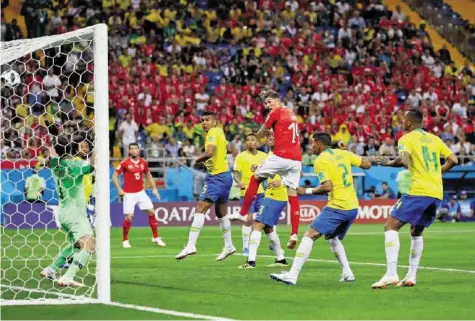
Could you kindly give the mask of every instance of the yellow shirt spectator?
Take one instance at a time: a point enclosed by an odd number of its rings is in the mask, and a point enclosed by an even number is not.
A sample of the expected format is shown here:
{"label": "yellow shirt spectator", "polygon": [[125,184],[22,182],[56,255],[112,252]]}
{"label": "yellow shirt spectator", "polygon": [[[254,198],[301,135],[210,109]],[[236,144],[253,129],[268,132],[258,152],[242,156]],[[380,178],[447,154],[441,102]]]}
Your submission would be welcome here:
{"label": "yellow shirt spectator", "polygon": [[254,51],[254,56],[256,57],[260,57],[262,55],[262,51],[261,48],[257,47],[248,47],[243,49],[243,54],[244,56],[248,56],[251,49],[252,50]]}
{"label": "yellow shirt spectator", "polygon": [[105,8],[110,8],[115,4],[115,0],[102,0],[102,7]]}
{"label": "yellow shirt spectator", "polygon": [[130,0],[115,0],[116,4],[118,4],[121,10],[127,10],[130,5]]}
{"label": "yellow shirt spectator", "polygon": [[169,137],[172,133],[172,130],[168,126],[164,124],[152,123],[152,124],[146,127],[145,129],[150,136],[157,136],[161,137],[165,132]]}
{"label": "yellow shirt spectator", "polygon": [[128,67],[130,64],[132,60],[132,57],[127,54],[123,54],[119,56],[119,60],[121,63],[122,67]]}

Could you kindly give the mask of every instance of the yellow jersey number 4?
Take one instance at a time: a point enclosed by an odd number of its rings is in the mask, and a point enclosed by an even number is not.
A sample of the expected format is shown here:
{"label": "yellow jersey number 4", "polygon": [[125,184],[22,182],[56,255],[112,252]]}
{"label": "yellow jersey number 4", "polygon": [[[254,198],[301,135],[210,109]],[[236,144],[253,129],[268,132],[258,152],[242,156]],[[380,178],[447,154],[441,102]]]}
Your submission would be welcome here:
{"label": "yellow jersey number 4", "polygon": [[437,157],[437,153],[435,152],[431,152],[427,146],[421,146],[422,150],[423,158],[425,165],[427,171],[431,171],[431,162],[433,165],[433,171],[436,172],[439,170],[439,160]]}

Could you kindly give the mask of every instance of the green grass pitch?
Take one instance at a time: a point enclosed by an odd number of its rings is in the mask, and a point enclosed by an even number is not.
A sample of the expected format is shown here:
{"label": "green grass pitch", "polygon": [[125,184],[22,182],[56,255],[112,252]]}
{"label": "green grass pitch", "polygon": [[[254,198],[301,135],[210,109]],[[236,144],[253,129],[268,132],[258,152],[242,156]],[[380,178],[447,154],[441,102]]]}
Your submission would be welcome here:
{"label": "green grass pitch", "polygon": [[[282,269],[264,267],[273,261],[267,240],[264,236],[258,254],[257,268],[253,270],[239,270],[238,266],[246,261],[241,255],[235,255],[222,262],[216,262],[215,257],[222,247],[223,243],[219,227],[204,227],[198,242],[198,255],[178,262],[173,259],[187,241],[188,227],[161,227],[160,232],[167,244],[167,248],[160,248],[151,243],[151,234],[149,228],[132,228],[130,235],[131,249],[123,249],[121,245],[121,229],[112,229],[112,299],[116,302],[232,319],[470,319],[474,317],[473,303],[475,278],[475,261],[474,248],[475,224],[434,224],[425,234],[422,267],[438,268],[419,270],[417,288],[392,288],[385,290],[372,290],[369,286],[383,275],[386,267],[379,265],[385,263],[383,225],[354,225],[344,241],[347,253],[357,280],[351,284],[339,284],[340,269],[325,241],[319,239],[314,246],[311,258],[307,263],[296,286],[288,286],[272,281],[268,276]],[[101,305],[37,306],[2,307],[1,319],[187,319],[169,315]],[[400,235],[401,243],[399,265],[407,265],[410,240],[407,227]],[[27,256],[32,246],[38,246],[33,242],[14,251],[9,248],[2,252],[2,271],[6,260],[13,255]],[[241,246],[240,227],[235,225],[233,232],[234,245],[240,250]],[[287,241],[289,228],[282,226],[277,229],[284,246]],[[30,270],[39,271],[38,261],[27,263]],[[399,267],[399,274],[402,278],[408,269]],[[293,258],[295,251],[286,250],[287,258]],[[13,265],[23,270],[26,265],[22,262]],[[3,247],[11,237],[2,236]],[[2,278],[9,277],[8,273],[2,273]],[[47,239],[40,244],[49,245]],[[22,241],[17,235],[13,240]],[[31,234],[25,239],[33,240]],[[303,232],[307,226],[301,226]]]}

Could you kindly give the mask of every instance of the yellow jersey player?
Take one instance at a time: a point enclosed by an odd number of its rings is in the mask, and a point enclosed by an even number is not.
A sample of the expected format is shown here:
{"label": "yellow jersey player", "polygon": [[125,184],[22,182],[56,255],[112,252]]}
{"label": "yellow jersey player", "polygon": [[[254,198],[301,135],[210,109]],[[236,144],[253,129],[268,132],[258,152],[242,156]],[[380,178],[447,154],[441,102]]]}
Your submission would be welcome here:
{"label": "yellow jersey player", "polygon": [[189,234],[187,246],[175,257],[178,261],[196,253],[196,244],[200,231],[204,225],[205,213],[215,204],[215,212],[219,222],[223,235],[225,245],[221,254],[217,257],[217,261],[221,261],[225,259],[236,252],[232,242],[231,233],[231,223],[227,214],[227,205],[233,180],[227,160],[227,143],[223,130],[218,127],[217,117],[215,113],[207,111],[202,114],[201,122],[202,126],[206,133],[205,152],[196,159],[195,163],[199,165],[204,164],[208,172],[203,189],[196,208]]}
{"label": "yellow jersey player", "polygon": [[[443,142],[440,138],[421,129],[424,115],[418,110],[409,110],[404,116],[403,123],[404,129],[407,133],[400,138],[398,142],[399,156],[391,161],[383,157],[377,157],[376,162],[383,166],[398,167],[404,167],[408,169],[411,175],[411,185],[408,193],[402,196],[393,208],[385,226],[385,247],[387,262],[387,271],[381,280],[373,284],[371,288],[385,288],[389,285],[408,286],[416,286],[416,274],[419,264],[423,247],[423,240],[422,236],[423,230],[431,225],[435,218],[437,209],[443,198],[443,192],[442,173],[446,172],[458,163],[458,159]],[[398,232],[408,222],[411,226],[411,241],[409,270],[405,278],[399,282],[397,270],[397,264],[400,244]],[[441,166],[440,157],[446,159],[445,163]]]}
{"label": "yellow jersey player", "polygon": [[313,242],[323,236],[327,239],[332,251],[337,258],[342,268],[342,275],[341,282],[350,282],[356,280],[349,264],[342,241],[358,213],[358,199],[353,184],[351,166],[356,166],[365,169],[369,169],[371,164],[368,158],[358,156],[348,151],[331,148],[331,136],[326,133],[317,133],[313,135],[312,146],[313,152],[319,155],[314,164],[314,169],[320,180],[320,186],[313,188],[298,188],[298,195],[315,195],[328,193],[328,202],[305,233],[297,252],[290,271],[277,274],[271,274],[272,279],[291,285],[295,285],[299,274],[311,252],[313,246]]}
{"label": "yellow jersey player", "polygon": [[[267,158],[267,154],[261,151],[257,150],[258,144],[257,136],[251,134],[246,137],[247,150],[242,152],[235,157],[233,173],[234,180],[240,188],[241,202],[242,203],[246,190],[249,184],[250,180],[254,173],[251,170],[254,165],[260,165]],[[262,201],[264,198],[264,190],[261,184],[251,206],[250,211],[251,215],[247,216],[242,227],[243,255],[247,256],[249,253],[249,238],[252,230],[253,214],[257,212],[260,209]],[[239,219],[243,216],[237,215],[231,218]]]}
{"label": "yellow jersey player", "polygon": [[[250,242],[247,262],[239,267],[241,269],[252,269],[256,267],[257,250],[260,244],[263,229],[269,240],[271,249],[274,251],[276,256],[275,263],[268,266],[286,266],[287,262],[281,247],[280,240],[275,230],[278,221],[287,204],[288,197],[287,192],[287,187],[283,184],[280,175],[275,175],[275,176],[267,180],[267,188],[265,192],[265,197],[262,202],[255,220],[252,226],[252,231],[250,237]],[[274,145],[274,138],[271,134],[268,138],[268,144],[272,149]],[[252,169],[253,173],[257,167],[255,164]],[[268,154],[271,156],[272,152]]]}

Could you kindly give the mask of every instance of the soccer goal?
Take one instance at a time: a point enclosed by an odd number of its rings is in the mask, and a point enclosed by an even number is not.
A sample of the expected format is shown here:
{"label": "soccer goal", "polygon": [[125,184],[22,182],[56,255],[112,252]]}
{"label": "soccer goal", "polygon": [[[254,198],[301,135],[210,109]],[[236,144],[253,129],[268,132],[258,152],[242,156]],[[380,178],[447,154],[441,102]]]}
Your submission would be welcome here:
{"label": "soccer goal", "polygon": [[[1,217],[2,221],[1,250],[1,305],[110,303],[110,188],[108,92],[108,37],[106,24],[99,24],[63,34],[38,38],[1,42],[1,139],[2,158],[1,183]],[[92,151],[96,151],[94,171],[83,177],[83,185],[84,201],[87,205],[89,224],[85,229],[94,230],[95,250],[90,248],[87,264],[77,264],[75,277],[81,287],[60,287],[56,278],[49,279],[41,276],[42,271],[51,265],[58,278],[68,272],[74,252],[80,251],[59,227],[58,206],[59,197],[56,191],[55,181],[48,163],[52,146],[59,135],[68,138],[69,158],[74,157],[82,165],[92,161]]]}

